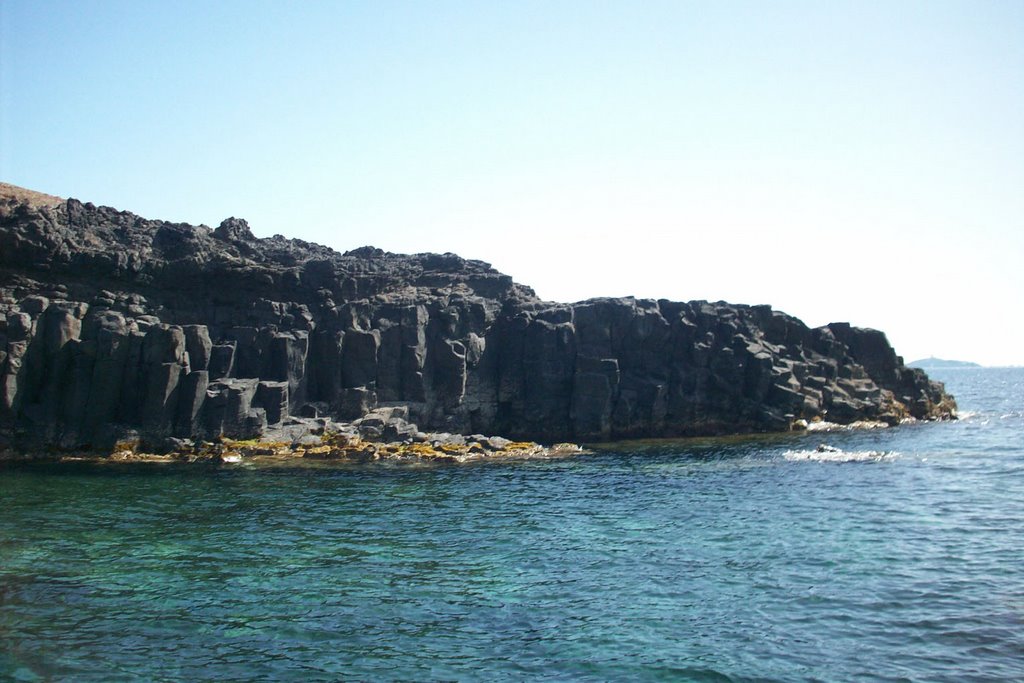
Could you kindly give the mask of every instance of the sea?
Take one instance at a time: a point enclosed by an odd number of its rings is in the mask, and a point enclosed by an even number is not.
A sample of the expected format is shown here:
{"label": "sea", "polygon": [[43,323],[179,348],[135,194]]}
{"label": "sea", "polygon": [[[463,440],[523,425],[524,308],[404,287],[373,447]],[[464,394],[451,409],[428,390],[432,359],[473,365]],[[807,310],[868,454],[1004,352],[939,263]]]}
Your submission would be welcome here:
{"label": "sea", "polygon": [[282,467],[3,463],[0,467],[0,681],[391,680],[522,681],[1024,681],[1024,368],[932,370],[959,400],[961,420],[879,429],[736,438],[618,443],[576,457],[426,467],[387,465]]}

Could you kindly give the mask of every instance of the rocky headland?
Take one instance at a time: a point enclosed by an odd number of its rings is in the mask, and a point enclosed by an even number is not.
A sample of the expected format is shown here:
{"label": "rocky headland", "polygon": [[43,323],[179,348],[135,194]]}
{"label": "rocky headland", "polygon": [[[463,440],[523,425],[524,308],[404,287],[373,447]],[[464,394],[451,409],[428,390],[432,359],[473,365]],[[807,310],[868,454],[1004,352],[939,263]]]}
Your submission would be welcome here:
{"label": "rocky headland", "polygon": [[486,263],[448,254],[393,254],[368,246],[344,252],[286,237],[255,238],[244,220],[229,218],[215,228],[145,219],[131,213],[0,184],[0,450],[11,452],[172,452],[202,456],[231,443],[315,457],[399,453],[417,458],[539,452],[537,444],[792,430],[820,421],[840,424],[940,419],[955,417],[955,402],[923,370],[906,367],[881,332],[840,323],[814,328],[767,306],[604,297],[570,304],[547,302]]}

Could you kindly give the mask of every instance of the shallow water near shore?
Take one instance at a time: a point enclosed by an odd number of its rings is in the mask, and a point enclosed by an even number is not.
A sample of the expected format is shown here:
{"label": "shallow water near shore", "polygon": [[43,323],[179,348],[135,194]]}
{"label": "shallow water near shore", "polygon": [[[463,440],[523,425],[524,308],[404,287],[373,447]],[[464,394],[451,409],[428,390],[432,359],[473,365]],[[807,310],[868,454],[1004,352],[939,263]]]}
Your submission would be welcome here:
{"label": "shallow water near shore", "polygon": [[1012,680],[1024,675],[1024,369],[934,370],[956,396],[965,418],[955,423],[919,424],[884,430],[606,445],[579,457],[427,467],[389,465],[198,469],[185,466],[7,463],[0,468],[0,680],[319,680],[346,679],[569,680]]}

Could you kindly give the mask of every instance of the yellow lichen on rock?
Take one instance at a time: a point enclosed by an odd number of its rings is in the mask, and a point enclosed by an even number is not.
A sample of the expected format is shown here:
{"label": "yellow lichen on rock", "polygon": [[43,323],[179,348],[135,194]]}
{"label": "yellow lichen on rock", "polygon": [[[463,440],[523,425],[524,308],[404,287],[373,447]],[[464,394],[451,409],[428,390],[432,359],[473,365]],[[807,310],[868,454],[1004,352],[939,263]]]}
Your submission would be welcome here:
{"label": "yellow lichen on rock", "polygon": [[388,442],[366,441],[354,434],[326,433],[319,438],[310,439],[305,443],[255,439],[234,439],[221,437],[212,441],[182,442],[175,451],[162,456],[144,452],[138,439],[127,439],[117,442],[107,457],[111,460],[129,461],[190,462],[210,462],[222,464],[236,464],[247,461],[267,464],[301,458],[355,462],[364,462],[380,460],[416,460],[431,463],[464,463],[487,459],[508,459],[574,455],[585,452],[578,444],[559,443],[546,447],[535,442],[472,438],[459,444],[460,439],[425,441],[396,441]]}
{"label": "yellow lichen on rock", "polygon": [[441,454],[428,443],[415,442],[408,444],[403,444],[399,450],[399,454],[403,456],[410,456],[420,458],[434,458]]}
{"label": "yellow lichen on rock", "polygon": [[360,437],[339,432],[324,431],[320,439],[322,444],[348,449],[353,448],[358,448],[361,441]]}
{"label": "yellow lichen on rock", "polygon": [[327,445],[323,445],[319,446],[307,447],[304,452],[304,457],[319,457],[324,458],[330,456],[333,450],[331,446]]}
{"label": "yellow lichen on rock", "polygon": [[237,449],[242,455],[247,456],[285,455],[291,452],[290,444],[282,442],[259,442],[252,445],[247,445]]}
{"label": "yellow lichen on rock", "polygon": [[111,457],[119,459],[127,459],[135,455],[138,451],[140,444],[139,439],[126,439],[117,441],[111,450]]}

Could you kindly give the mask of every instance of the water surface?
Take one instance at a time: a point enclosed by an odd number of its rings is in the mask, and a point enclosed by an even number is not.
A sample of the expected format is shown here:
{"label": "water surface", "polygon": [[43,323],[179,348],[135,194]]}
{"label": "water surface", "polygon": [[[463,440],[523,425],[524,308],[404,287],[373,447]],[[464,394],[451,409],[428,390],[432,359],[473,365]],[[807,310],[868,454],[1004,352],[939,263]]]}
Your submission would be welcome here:
{"label": "water surface", "polygon": [[[1007,680],[1024,678],[1024,369],[1020,369],[935,370],[956,395],[967,417],[956,423],[915,425],[880,431],[616,445],[579,458],[433,467],[197,468],[151,465],[4,465],[0,471],[0,675],[15,680],[332,680],[336,679],[581,680]],[[821,442],[840,451],[818,454]]]}

